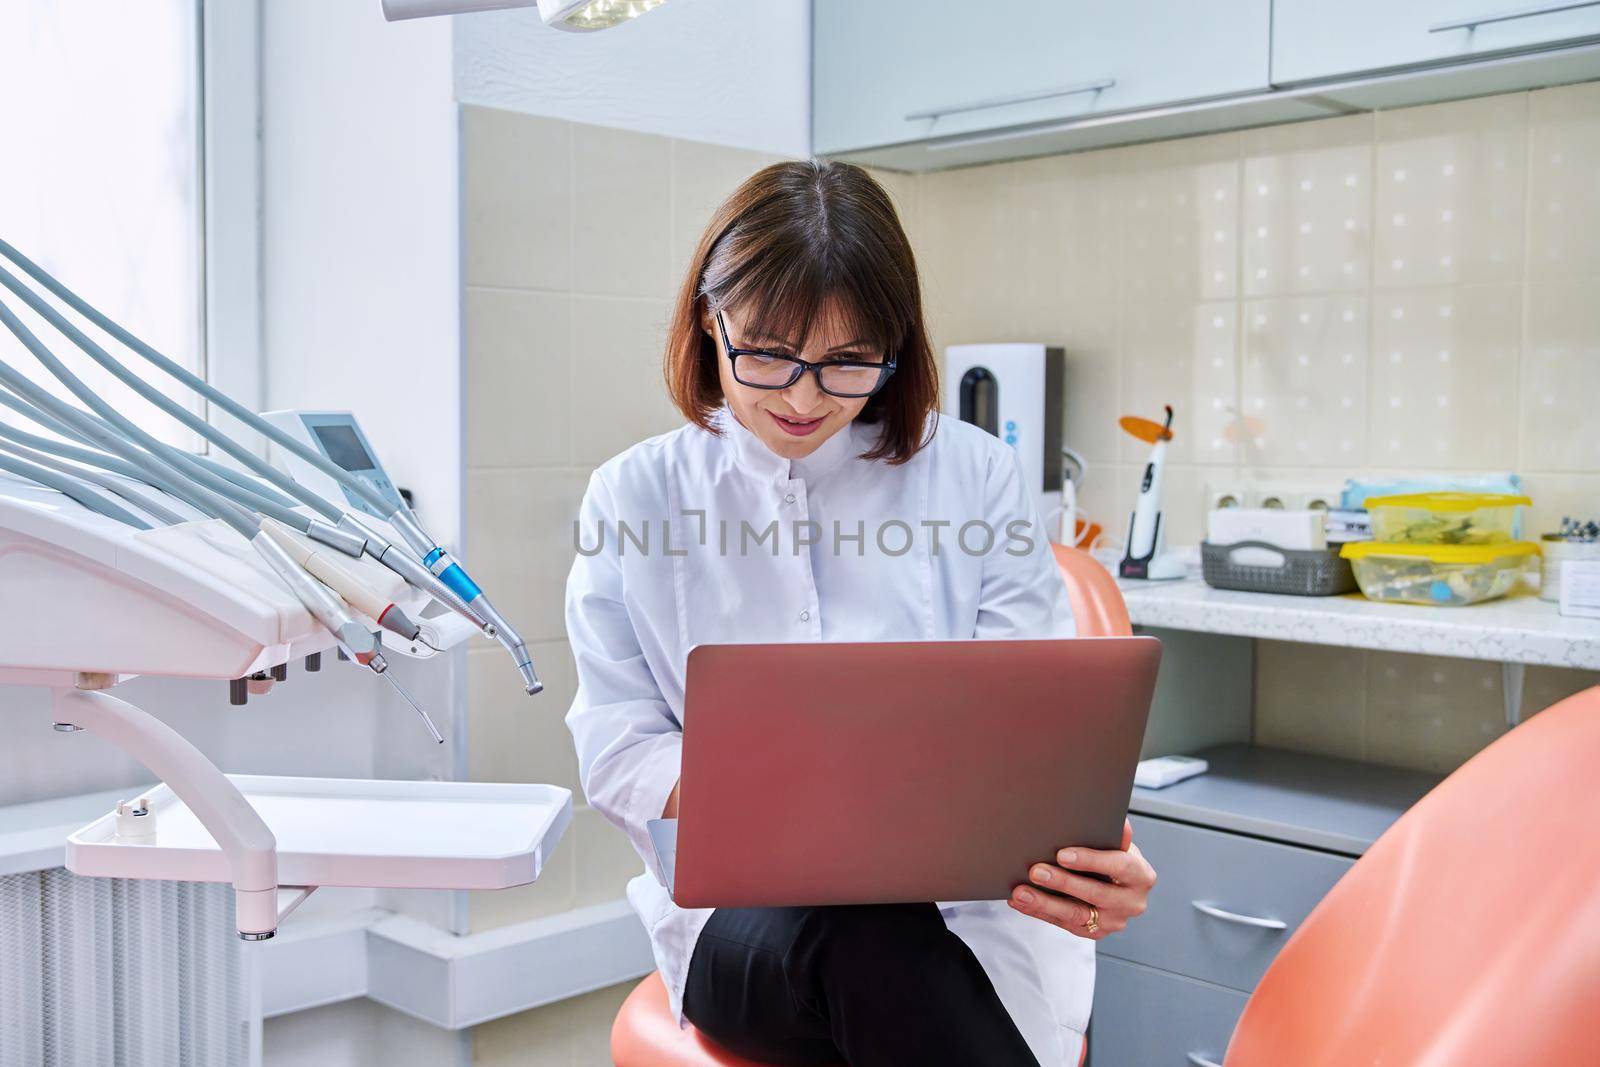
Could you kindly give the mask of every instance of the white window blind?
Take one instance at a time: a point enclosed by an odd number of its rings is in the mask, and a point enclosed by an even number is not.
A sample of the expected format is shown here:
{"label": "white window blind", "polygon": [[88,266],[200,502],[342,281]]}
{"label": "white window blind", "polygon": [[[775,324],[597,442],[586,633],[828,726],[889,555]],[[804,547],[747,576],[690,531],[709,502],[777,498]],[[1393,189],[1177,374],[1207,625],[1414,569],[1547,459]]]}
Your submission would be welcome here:
{"label": "white window blind", "polygon": [[[0,235],[102,311],[177,362],[205,374],[202,106],[200,0],[72,0],[5,0],[0,6],[0,217]],[[5,289],[0,298],[70,367],[135,422],[173,445],[198,450],[199,439],[99,369]],[[89,335],[192,410],[201,411],[200,401],[80,320]],[[67,393],[7,331],[0,327],[0,358],[66,397]],[[0,408],[0,419],[20,420]]]}

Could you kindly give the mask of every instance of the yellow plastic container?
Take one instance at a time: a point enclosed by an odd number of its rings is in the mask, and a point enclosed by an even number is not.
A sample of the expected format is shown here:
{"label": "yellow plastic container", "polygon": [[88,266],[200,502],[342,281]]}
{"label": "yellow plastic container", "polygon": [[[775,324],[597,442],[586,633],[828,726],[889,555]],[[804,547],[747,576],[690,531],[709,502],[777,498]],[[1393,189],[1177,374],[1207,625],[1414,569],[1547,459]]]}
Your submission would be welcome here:
{"label": "yellow plastic container", "polygon": [[1539,551],[1538,545],[1530,542],[1509,542],[1481,545],[1394,543],[1371,541],[1345,543],[1340,556],[1350,560],[1356,580],[1363,594],[1370,600],[1444,606],[1460,606],[1497,598],[1510,592]]}
{"label": "yellow plastic container", "polygon": [[1527,496],[1460,492],[1433,492],[1367,498],[1365,505],[1370,514],[1375,542],[1456,545],[1486,545],[1513,541],[1516,507],[1531,505]]}

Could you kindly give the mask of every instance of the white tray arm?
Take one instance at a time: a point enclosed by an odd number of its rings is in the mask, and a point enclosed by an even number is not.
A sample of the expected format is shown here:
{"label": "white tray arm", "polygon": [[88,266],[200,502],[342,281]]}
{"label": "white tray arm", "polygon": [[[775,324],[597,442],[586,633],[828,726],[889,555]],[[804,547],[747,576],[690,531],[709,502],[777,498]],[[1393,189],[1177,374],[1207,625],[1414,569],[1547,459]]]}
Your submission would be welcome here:
{"label": "white tray arm", "polygon": [[278,921],[277,843],[270,829],[227,777],[192,744],[160,720],[125,701],[104,692],[59,688],[52,689],[53,720],[93,732],[140,762],[189,807],[227,857],[236,893],[237,928],[242,938],[262,941],[274,934]]}

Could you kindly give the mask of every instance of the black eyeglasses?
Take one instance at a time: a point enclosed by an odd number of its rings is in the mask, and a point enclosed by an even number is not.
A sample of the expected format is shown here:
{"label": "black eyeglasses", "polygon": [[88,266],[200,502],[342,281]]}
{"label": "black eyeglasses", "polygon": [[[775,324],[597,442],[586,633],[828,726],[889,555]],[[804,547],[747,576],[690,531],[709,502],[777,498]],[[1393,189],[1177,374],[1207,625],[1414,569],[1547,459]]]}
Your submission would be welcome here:
{"label": "black eyeglasses", "polygon": [[882,388],[897,367],[893,359],[874,361],[843,359],[812,362],[797,357],[759,350],[735,348],[732,344],[721,311],[717,310],[716,317],[726,353],[731,363],[734,379],[744,385],[760,389],[779,390],[792,386],[808,371],[815,373],[821,391],[840,398],[857,398],[870,396]]}

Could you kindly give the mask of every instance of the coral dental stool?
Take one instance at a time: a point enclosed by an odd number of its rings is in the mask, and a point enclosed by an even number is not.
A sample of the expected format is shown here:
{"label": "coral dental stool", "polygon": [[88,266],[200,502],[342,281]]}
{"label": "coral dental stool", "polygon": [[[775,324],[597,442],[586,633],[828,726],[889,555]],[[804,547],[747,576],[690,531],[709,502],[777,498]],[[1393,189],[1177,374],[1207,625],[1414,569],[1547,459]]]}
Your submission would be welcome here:
{"label": "coral dental stool", "polygon": [[[651,973],[629,994],[615,1020],[611,1031],[611,1053],[616,1067],[766,1067],[718,1047],[691,1026],[680,1029],[669,1012],[667,992],[659,973]],[[1083,551],[1052,544],[1068,591],[1069,600],[1077,625],[1078,636],[1124,636],[1132,633],[1127,610],[1114,579],[1105,568]],[[1085,1042],[1080,1065],[1088,1050]]]}
{"label": "coral dental stool", "polygon": [[1226,1054],[1226,1067],[1326,1067],[1365,1064],[1471,1067],[1514,1064],[1569,1065],[1600,1063],[1600,794],[1600,686],[1554,704],[1493,743],[1452,774],[1394,824],[1341,879],[1285,945],[1249,999]]}

